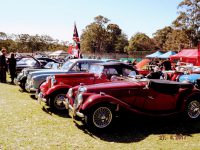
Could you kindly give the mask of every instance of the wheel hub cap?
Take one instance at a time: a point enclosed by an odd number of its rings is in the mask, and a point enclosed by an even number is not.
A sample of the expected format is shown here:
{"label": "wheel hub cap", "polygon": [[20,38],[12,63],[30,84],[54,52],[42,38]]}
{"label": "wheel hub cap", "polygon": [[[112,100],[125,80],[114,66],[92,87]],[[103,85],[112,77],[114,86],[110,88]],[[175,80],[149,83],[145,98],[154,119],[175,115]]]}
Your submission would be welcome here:
{"label": "wheel hub cap", "polygon": [[100,128],[104,128],[106,127],[111,123],[112,119],[112,113],[110,109],[106,107],[98,107],[100,108],[96,109],[93,115],[93,122],[96,127]]}
{"label": "wheel hub cap", "polygon": [[193,101],[189,103],[188,108],[188,114],[190,118],[195,119],[199,117],[200,115],[200,103],[197,101]]}

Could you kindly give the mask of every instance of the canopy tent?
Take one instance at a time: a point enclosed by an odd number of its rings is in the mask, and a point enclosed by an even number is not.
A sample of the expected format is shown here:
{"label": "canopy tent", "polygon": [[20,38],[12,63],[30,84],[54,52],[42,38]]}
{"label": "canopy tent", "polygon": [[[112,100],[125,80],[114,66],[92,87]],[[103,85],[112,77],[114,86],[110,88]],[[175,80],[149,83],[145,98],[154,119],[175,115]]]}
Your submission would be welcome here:
{"label": "canopy tent", "polygon": [[184,49],[182,50],[178,53],[172,56],[170,56],[170,58],[171,60],[178,59],[182,62],[191,63],[194,65],[196,65],[200,66],[200,50],[196,49]]}
{"label": "canopy tent", "polygon": [[166,59],[170,57],[171,56],[176,54],[176,52],[170,51],[169,51],[157,57],[159,58]]}
{"label": "canopy tent", "polygon": [[140,69],[144,69],[146,65],[149,65],[147,64],[151,61],[148,59],[144,59],[142,60],[136,64],[136,68]]}
{"label": "canopy tent", "polygon": [[161,51],[157,51],[151,54],[146,56],[146,58],[159,58],[157,57],[163,54],[164,53],[159,52]]}
{"label": "canopy tent", "polygon": [[63,50],[58,50],[54,52],[53,51],[50,55],[49,53],[49,56],[57,57],[62,56],[67,56],[69,54]]}

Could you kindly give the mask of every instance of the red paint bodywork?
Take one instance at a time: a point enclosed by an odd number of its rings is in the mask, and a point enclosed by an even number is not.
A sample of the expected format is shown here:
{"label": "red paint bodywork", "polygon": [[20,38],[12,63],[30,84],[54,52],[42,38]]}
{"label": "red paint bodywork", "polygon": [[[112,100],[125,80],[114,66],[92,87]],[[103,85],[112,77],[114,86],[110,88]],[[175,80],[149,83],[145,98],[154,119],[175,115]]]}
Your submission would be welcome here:
{"label": "red paint bodywork", "polygon": [[74,74],[75,73],[71,74],[63,74],[55,75],[55,78],[56,82],[51,88],[49,84],[49,82],[44,82],[40,87],[41,92],[43,93],[45,98],[49,97],[52,93],[58,90],[67,90],[72,87],[75,86],[80,85],[78,84],[83,83],[88,85],[92,84],[105,82],[109,82],[110,80],[109,81],[105,75],[103,75],[99,76],[92,73],[80,73]]}
{"label": "red paint bodywork", "polygon": [[[111,82],[111,74],[106,74],[103,72],[100,73],[102,74],[88,73],[84,72],[86,73],[77,73],[65,74],[61,74],[55,75],[56,84],[55,82],[53,86],[51,86],[50,80],[45,82],[40,86],[40,90],[43,94],[44,98],[48,99],[54,93],[59,90],[61,90],[67,93],[68,89],[75,86],[80,85],[78,84],[83,83],[86,85],[96,84],[100,83]],[[100,63],[96,65],[103,66],[105,70],[106,69],[115,69],[119,72],[122,73],[123,68],[124,69],[127,69],[132,71],[136,71],[132,66],[125,64],[117,62],[111,62],[107,63]],[[121,74],[116,74],[119,75]]]}
{"label": "red paint bodywork", "polygon": [[[162,80],[152,80],[149,82],[143,82],[145,81],[137,82],[123,81],[117,82],[91,85],[85,86],[88,90],[82,94],[83,98],[83,102],[82,103],[77,110],[78,111],[84,114],[84,112],[91,108],[97,104],[105,103],[114,105],[129,111],[139,114],[153,116],[161,116],[170,115],[182,112],[185,110],[185,106],[187,101],[189,97],[194,96],[200,96],[200,91],[191,84],[181,83],[172,81]],[[78,86],[73,88],[73,97],[66,96],[68,97],[70,105],[73,106],[77,91],[79,87]],[[170,90],[162,90],[165,87]]]}

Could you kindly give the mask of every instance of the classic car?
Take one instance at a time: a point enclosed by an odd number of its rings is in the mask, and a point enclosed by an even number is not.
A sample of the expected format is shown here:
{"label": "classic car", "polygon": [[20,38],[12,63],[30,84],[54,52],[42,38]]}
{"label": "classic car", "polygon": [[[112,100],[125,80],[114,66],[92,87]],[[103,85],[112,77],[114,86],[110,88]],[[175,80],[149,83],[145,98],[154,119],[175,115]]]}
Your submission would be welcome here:
{"label": "classic car", "polygon": [[42,83],[46,81],[46,77],[50,75],[60,74],[77,73],[86,72],[89,68],[90,65],[94,63],[102,62],[101,60],[89,59],[72,59],[63,64],[63,66],[58,70],[59,69],[51,70],[37,71],[29,73],[27,79],[25,86],[25,89],[29,92],[36,92],[36,91],[40,86]]}
{"label": "classic car", "polygon": [[21,72],[22,69],[27,68],[41,68],[42,66],[42,65],[38,60],[31,56],[24,56],[23,58],[18,61],[17,60],[16,68],[16,72],[17,74]]}
{"label": "classic car", "polygon": [[122,76],[135,75],[137,74],[137,70],[136,70],[131,66],[127,64],[125,64],[121,62],[109,62],[105,63],[98,63],[91,65],[89,71],[86,73],[61,74],[47,77],[47,82],[44,82],[40,87],[40,92],[38,96],[36,92],[36,97],[38,97],[38,100],[44,102],[48,105],[54,109],[59,110],[65,110],[65,107],[62,102],[64,101],[66,93],[67,93],[68,89],[74,86],[76,86],[82,83],[89,85],[90,84],[94,84],[113,81],[112,80],[116,77],[114,76]]}
{"label": "classic car", "polygon": [[73,116],[74,119],[79,120],[81,119],[85,123],[91,127],[98,129],[105,129],[111,126],[116,114],[120,114],[121,110],[126,111],[131,114],[131,112],[139,115],[154,116],[159,116],[161,117],[183,113],[187,119],[192,120],[200,120],[200,91],[196,88],[190,83],[182,83],[174,81],[163,80],[155,79],[151,79],[153,80],[145,81],[141,80],[137,82],[125,81],[111,82],[98,84],[88,85],[82,85],[71,88],[68,91],[66,100],[63,102],[70,112],[69,114]]}
{"label": "classic car", "polygon": [[31,72],[37,71],[45,69],[59,69],[59,68],[61,64],[53,62],[49,62],[42,68],[37,68],[39,69],[33,68],[26,68],[22,69],[22,70],[17,76],[14,81],[17,86],[18,84],[21,88],[21,89],[25,91],[25,85],[27,78],[28,74]]}

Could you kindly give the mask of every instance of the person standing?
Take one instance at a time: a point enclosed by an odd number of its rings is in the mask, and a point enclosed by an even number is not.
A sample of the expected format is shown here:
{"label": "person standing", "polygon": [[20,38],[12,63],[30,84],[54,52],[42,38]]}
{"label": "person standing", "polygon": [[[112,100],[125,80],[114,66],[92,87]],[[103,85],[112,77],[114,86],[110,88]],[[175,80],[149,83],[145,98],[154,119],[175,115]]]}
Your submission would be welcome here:
{"label": "person standing", "polygon": [[170,59],[165,60],[161,65],[164,67],[165,70],[172,70]]}
{"label": "person standing", "polygon": [[14,53],[11,53],[11,57],[8,59],[9,69],[11,80],[11,84],[15,83],[14,82],[14,78],[16,77],[16,61]]}
{"label": "person standing", "polygon": [[6,56],[5,58],[6,54],[6,49],[4,48],[2,48],[1,53],[2,51],[2,55],[0,57],[0,82],[5,83],[6,83],[6,75],[7,69]]}

